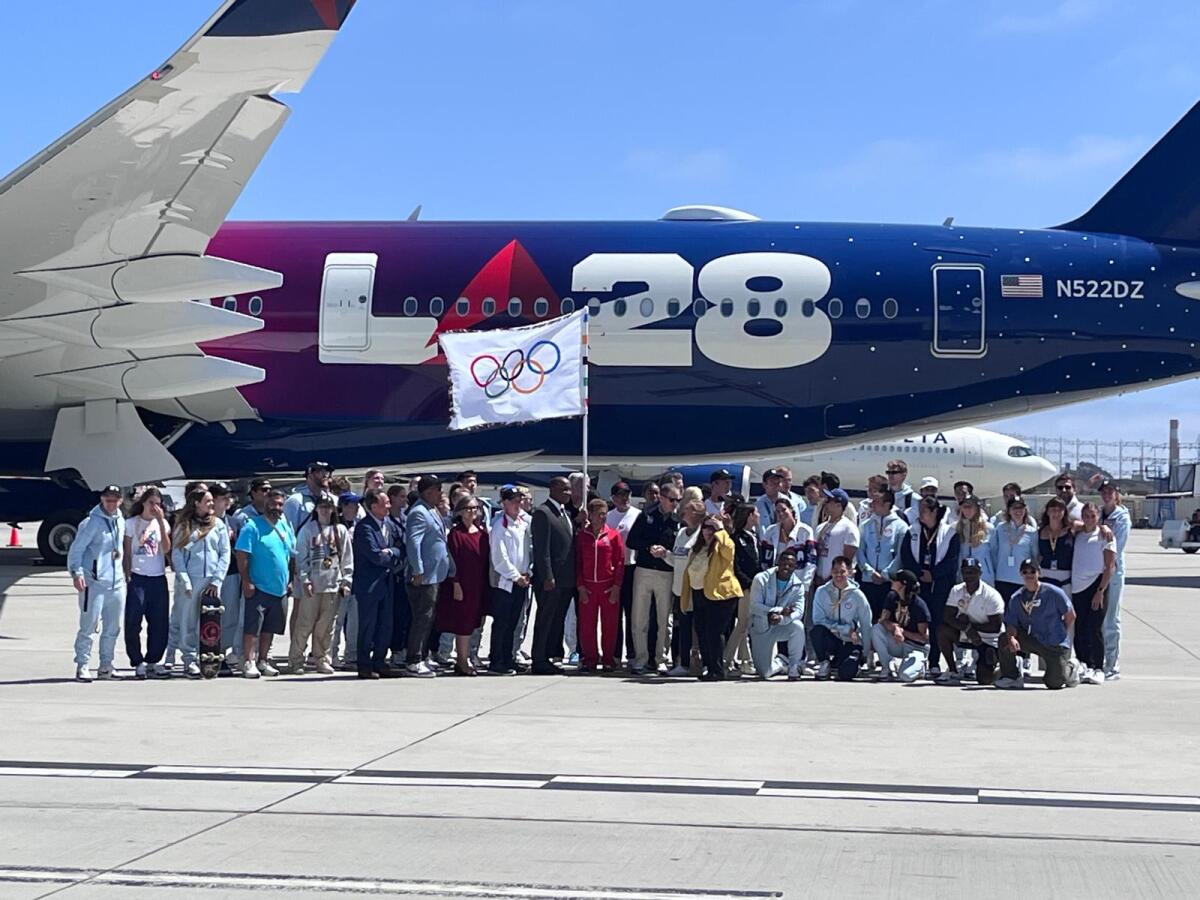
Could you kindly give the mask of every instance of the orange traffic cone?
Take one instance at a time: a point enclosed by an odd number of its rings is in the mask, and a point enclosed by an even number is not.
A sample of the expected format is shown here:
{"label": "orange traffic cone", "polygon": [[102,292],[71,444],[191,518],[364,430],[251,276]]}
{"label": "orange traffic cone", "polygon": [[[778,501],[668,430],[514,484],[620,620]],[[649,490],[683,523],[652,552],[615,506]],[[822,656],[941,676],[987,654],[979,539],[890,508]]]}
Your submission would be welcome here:
{"label": "orange traffic cone", "polygon": [[11,528],[10,537],[8,545],[10,547],[20,547],[19,529],[15,524]]}

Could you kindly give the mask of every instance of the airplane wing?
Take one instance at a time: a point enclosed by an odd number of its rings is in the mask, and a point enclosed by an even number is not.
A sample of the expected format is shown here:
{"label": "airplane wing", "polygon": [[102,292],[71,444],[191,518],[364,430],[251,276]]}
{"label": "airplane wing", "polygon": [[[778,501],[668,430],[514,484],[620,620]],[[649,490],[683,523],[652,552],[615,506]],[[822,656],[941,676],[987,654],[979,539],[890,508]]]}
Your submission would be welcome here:
{"label": "airplane wing", "polygon": [[[82,455],[84,436],[62,427],[65,420],[115,424],[117,413],[99,404],[147,404],[198,423],[255,416],[236,388],[263,380],[264,371],[206,355],[195,345],[262,328],[262,320],[210,305],[209,298],[274,288],[283,283],[280,273],[205,255],[205,249],[288,117],[289,109],[273,95],[300,91],[340,28],[355,0],[226,0],[199,32],[143,80],[0,181],[0,378],[33,408],[59,411],[52,455],[58,464]],[[88,407],[89,416],[62,416],[64,409]],[[126,483],[111,473],[101,479]]]}

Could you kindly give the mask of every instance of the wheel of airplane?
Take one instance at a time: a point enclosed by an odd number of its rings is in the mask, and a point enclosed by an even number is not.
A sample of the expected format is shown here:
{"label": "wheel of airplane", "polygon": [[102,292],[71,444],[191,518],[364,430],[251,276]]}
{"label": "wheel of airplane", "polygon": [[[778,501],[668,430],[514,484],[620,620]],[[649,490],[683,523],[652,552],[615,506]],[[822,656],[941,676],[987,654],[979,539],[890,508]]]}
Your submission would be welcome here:
{"label": "wheel of airplane", "polygon": [[44,518],[38,531],[37,538],[38,550],[47,564],[54,567],[61,567],[66,564],[68,552],[77,532],[78,524],[86,513],[75,510],[58,510]]}

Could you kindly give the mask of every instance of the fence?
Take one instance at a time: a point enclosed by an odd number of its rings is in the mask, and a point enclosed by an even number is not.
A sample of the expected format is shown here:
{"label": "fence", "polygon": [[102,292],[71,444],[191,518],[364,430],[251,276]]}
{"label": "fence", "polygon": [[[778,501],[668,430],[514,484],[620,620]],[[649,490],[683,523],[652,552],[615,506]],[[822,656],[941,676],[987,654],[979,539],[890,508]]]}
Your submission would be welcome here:
{"label": "fence", "polygon": [[[1169,444],[1146,441],[1105,441],[1047,436],[1013,435],[1027,444],[1038,454],[1058,466],[1060,470],[1066,467],[1075,468],[1081,463],[1090,463],[1119,478],[1142,478],[1147,480],[1167,477],[1169,462]],[[1179,462],[1184,463],[1200,461],[1200,443],[1181,443]]]}

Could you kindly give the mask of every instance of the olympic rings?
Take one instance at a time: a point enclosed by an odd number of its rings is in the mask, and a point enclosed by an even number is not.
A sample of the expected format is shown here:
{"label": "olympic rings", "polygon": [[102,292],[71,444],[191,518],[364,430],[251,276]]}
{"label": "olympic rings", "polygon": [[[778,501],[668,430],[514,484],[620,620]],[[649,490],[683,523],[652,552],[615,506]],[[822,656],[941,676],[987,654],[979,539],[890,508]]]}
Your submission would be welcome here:
{"label": "olympic rings", "polygon": [[[508,351],[501,359],[492,354],[481,354],[472,361],[469,368],[472,378],[488,399],[494,400],[505,395],[510,389],[522,395],[532,395],[544,385],[547,377],[559,368],[562,360],[561,350],[554,342],[543,339],[534,343],[527,352],[519,348]],[[536,382],[519,384],[518,379],[528,371],[537,374]],[[548,351],[553,351],[555,355],[552,365],[534,358],[539,351],[548,362]]]}

